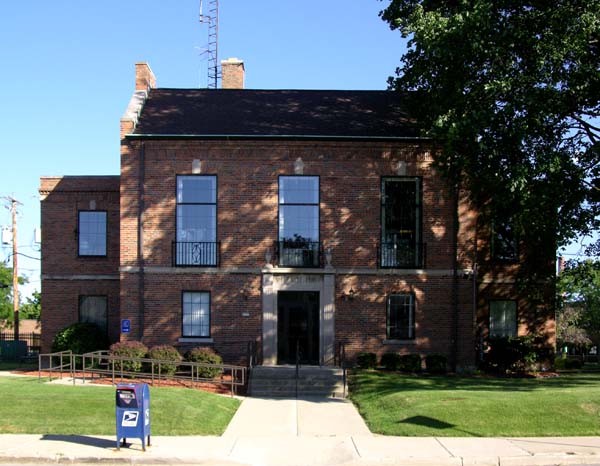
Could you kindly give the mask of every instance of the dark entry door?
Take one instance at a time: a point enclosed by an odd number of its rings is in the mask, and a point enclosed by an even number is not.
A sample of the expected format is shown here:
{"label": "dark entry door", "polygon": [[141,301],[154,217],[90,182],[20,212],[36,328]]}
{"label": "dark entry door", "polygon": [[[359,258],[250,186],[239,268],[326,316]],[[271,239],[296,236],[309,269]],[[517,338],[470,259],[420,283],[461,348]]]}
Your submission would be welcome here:
{"label": "dark entry door", "polygon": [[278,364],[296,364],[296,349],[298,344],[300,351],[300,363],[305,364],[319,365],[319,292],[305,291],[278,291]]}

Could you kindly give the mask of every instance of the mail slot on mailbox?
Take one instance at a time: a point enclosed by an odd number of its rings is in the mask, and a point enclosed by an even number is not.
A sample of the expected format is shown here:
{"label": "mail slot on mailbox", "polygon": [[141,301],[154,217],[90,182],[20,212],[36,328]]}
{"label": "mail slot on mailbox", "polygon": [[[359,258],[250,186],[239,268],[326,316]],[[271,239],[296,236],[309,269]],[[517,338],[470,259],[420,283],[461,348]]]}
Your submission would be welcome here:
{"label": "mail slot on mailbox", "polygon": [[122,446],[126,446],[126,438],[139,438],[142,442],[142,447],[145,452],[147,439],[147,445],[150,446],[150,437],[151,433],[150,424],[150,398],[148,384],[118,384],[116,388],[116,420],[117,450]]}

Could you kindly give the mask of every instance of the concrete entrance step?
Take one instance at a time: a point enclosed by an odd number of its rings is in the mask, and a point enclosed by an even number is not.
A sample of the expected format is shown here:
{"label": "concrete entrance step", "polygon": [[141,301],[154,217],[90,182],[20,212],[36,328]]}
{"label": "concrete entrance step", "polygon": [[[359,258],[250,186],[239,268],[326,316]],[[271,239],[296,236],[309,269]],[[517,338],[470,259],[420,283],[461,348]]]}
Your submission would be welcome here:
{"label": "concrete entrance step", "polygon": [[299,368],[297,383],[295,366],[257,366],[252,369],[249,382],[249,395],[257,397],[296,397],[296,382],[298,396],[318,396],[338,398],[343,398],[345,395],[342,369],[338,368],[310,366],[304,366]]}

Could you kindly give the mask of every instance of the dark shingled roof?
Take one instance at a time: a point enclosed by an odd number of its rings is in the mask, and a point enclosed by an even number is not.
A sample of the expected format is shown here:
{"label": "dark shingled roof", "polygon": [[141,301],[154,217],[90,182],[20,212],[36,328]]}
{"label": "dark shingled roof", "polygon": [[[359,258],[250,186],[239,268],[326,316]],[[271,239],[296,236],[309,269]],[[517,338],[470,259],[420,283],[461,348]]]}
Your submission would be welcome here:
{"label": "dark shingled roof", "polygon": [[379,138],[413,138],[419,135],[417,128],[403,106],[400,94],[390,91],[304,90],[165,89],[151,89],[142,111],[134,134],[140,136],[269,137],[283,137],[298,138],[302,137]]}

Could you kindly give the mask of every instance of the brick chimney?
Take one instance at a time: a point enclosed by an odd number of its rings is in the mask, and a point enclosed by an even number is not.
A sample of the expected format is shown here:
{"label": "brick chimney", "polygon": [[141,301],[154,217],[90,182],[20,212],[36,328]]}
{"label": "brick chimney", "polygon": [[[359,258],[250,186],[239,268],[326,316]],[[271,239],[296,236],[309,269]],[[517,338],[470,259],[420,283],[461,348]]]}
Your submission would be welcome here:
{"label": "brick chimney", "polygon": [[156,79],[154,74],[149,66],[147,62],[140,62],[135,64],[135,90],[132,96],[125,112],[120,121],[120,131],[121,141],[128,134],[132,133],[135,129],[139,115],[148,96],[149,90],[156,87]]}
{"label": "brick chimney", "polygon": [[221,89],[244,89],[244,78],[245,70],[243,61],[237,58],[230,58],[221,61],[222,81]]}
{"label": "brick chimney", "polygon": [[149,66],[147,62],[140,62],[135,64],[135,90],[138,91],[140,90],[147,91],[151,88],[156,88],[156,79],[154,74]]}

